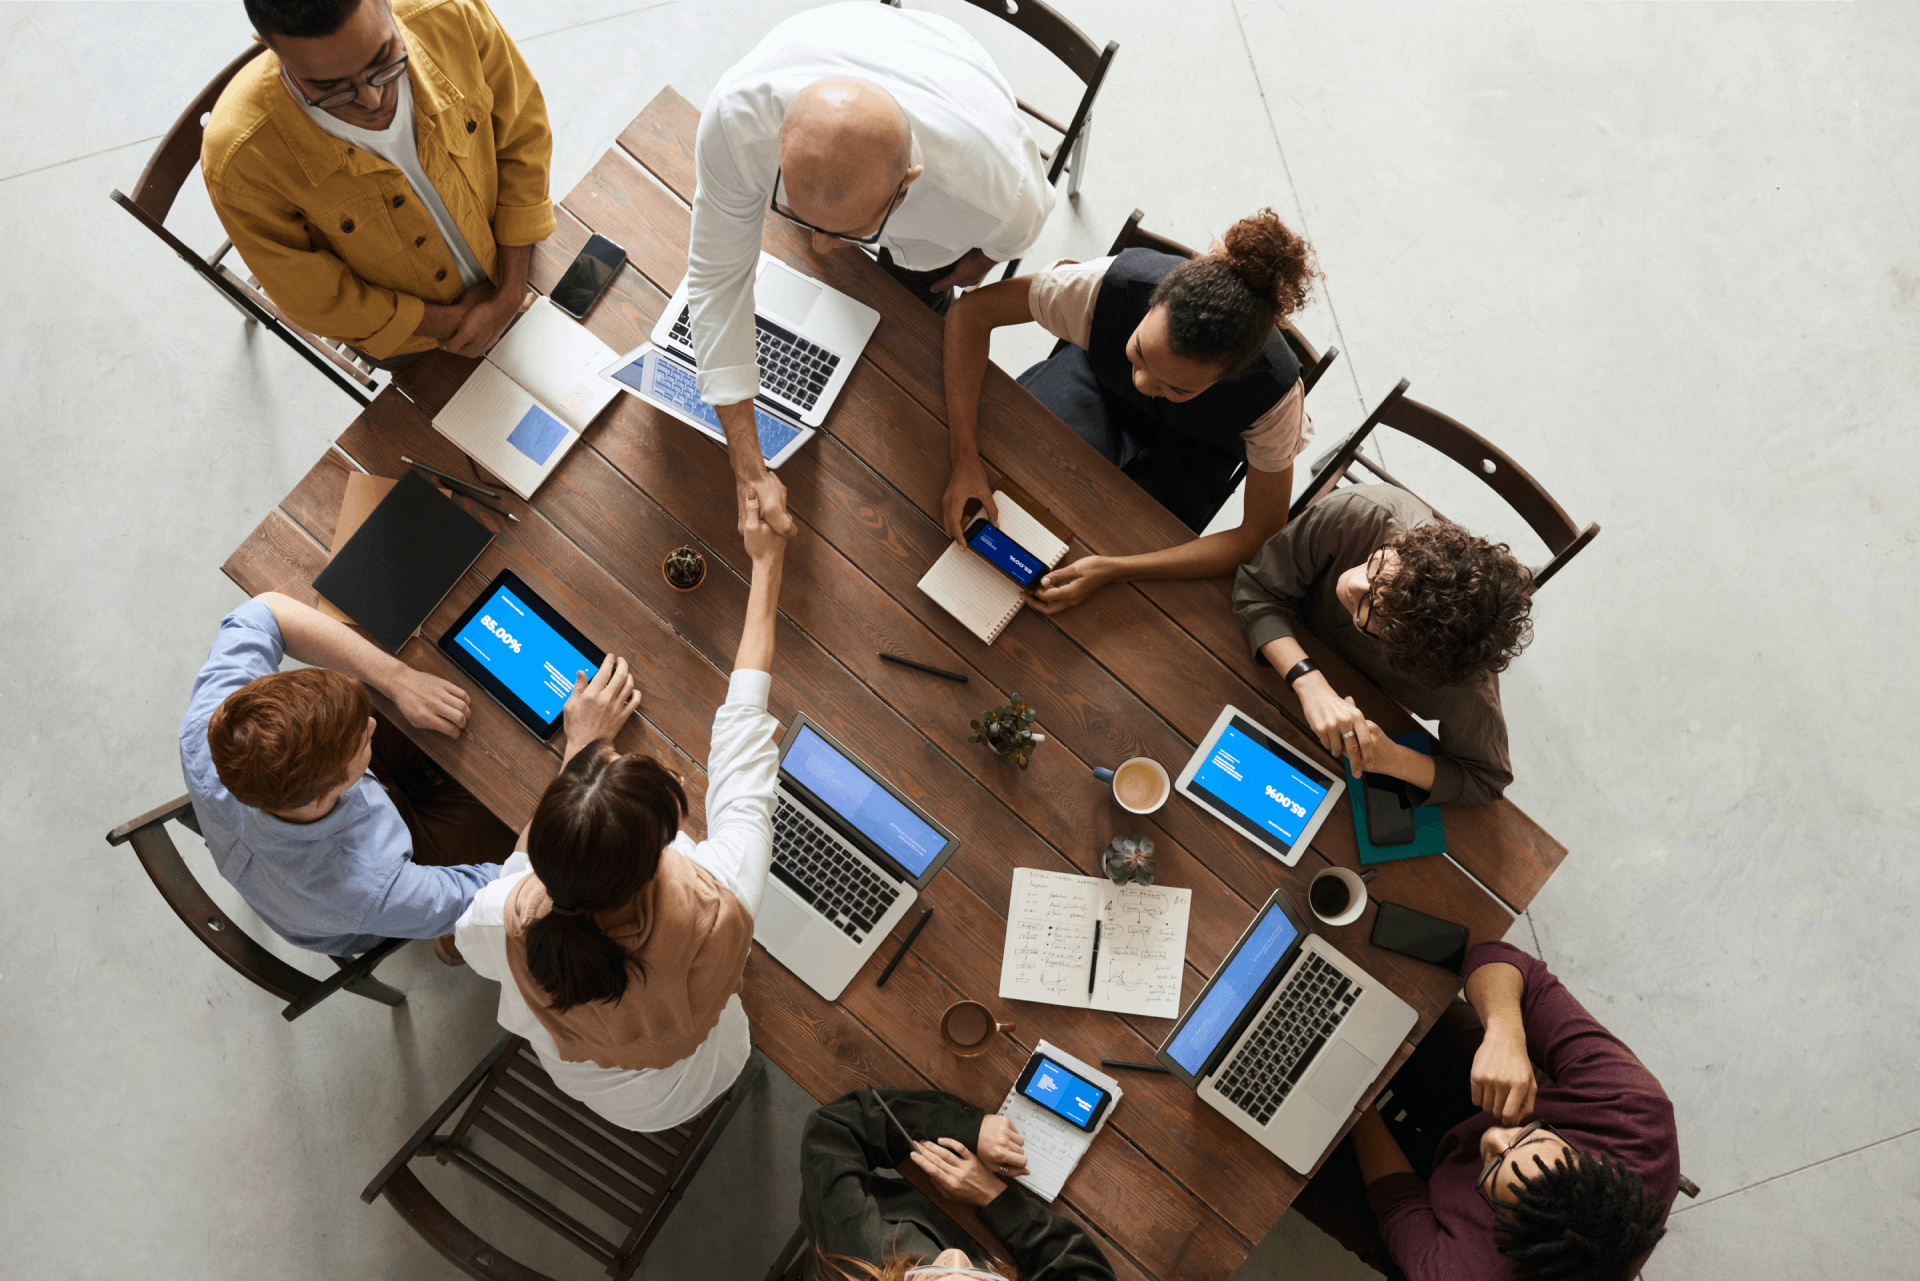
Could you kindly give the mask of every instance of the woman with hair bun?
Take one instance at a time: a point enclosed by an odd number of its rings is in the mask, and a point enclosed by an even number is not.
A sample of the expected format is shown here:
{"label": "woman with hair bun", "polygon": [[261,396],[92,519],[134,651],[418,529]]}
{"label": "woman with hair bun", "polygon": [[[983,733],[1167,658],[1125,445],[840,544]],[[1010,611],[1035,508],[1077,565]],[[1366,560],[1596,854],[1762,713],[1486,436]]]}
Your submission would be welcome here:
{"label": "woman with hair bun", "polygon": [[1121,557],[1089,556],[1056,569],[1029,595],[1036,608],[1050,614],[1079,603],[1106,582],[1226,576],[1286,523],[1294,459],[1311,440],[1297,360],[1276,326],[1306,303],[1317,271],[1311,247],[1267,208],[1236,222],[1209,253],[1190,259],[1141,248],[1084,263],[1062,262],[1034,275],[997,283],[966,294],[945,319],[944,360],[952,468],[942,507],[947,532],[959,539],[973,503],[997,519],[997,506],[976,446],[979,401],[993,328],[1033,321],[1063,341],[1018,381],[1198,535],[1230,495],[1245,468],[1245,512],[1240,526],[1158,551]]}
{"label": "woman with hair bun", "polygon": [[581,672],[565,709],[566,754],[513,855],[455,925],[456,944],[475,972],[500,982],[499,1023],[528,1040],[556,1086],[619,1126],[648,1133],[694,1119],[735,1081],[751,1053],[750,1028],[738,995],[772,858],[771,815],[778,773],[777,723],[767,710],[784,542],[760,517],[757,500],[750,497],[741,528],[753,568],[747,613],[726,700],[715,715],[708,764],[707,836],[699,842],[680,829],[689,807],[682,775],[645,752],[622,753],[612,742],[642,701],[625,658],[611,658],[590,678]]}

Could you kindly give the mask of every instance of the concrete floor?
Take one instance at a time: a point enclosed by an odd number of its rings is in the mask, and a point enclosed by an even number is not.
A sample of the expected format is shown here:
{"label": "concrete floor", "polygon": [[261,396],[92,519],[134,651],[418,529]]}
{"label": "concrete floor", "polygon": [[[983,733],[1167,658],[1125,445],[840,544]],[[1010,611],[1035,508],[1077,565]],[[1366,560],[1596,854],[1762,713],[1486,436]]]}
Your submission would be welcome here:
{"label": "concrete floor", "polygon": [[[1636,1049],[1674,1096],[1699,1201],[1680,1205],[1648,1278],[1899,1278],[1920,1249],[1920,1107],[1909,1080],[1920,1055],[1920,950],[1913,941],[1916,543],[1914,406],[1920,299],[1915,141],[1920,14],[1908,6],[1435,7],[1062,3],[1091,34],[1120,40],[1078,208],[1062,204],[1033,259],[1097,254],[1136,204],[1154,228],[1194,244],[1268,203],[1316,243],[1327,281],[1301,327],[1344,354],[1309,407],[1331,440],[1405,375],[1416,396],[1486,431],[1604,534],[1539,600],[1537,643],[1505,680],[1521,803],[1572,851],[1516,932]],[[349,419],[348,402],[277,342],[256,334],[105,198],[134,181],[158,134],[248,33],[239,4],[0,5],[0,371],[0,520],[6,593],[20,611],[0,674],[0,790],[16,924],[0,934],[0,1277],[441,1277],[454,1273],[359,1187],[493,1038],[491,986],[411,949],[384,971],[411,994],[395,1015],[342,997],[291,1027],[188,938],[106,828],[181,791],[173,743],[186,690],[217,618],[239,598],[216,567]],[[545,87],[557,133],[554,192],[564,193],[662,84],[700,102],[719,72],[792,5],[501,2],[498,8]],[[756,1278],[793,1222],[799,1089],[779,1075],[754,1095],[641,1275]],[[1246,1278],[1361,1275],[1325,1239],[1288,1215],[1240,1272]],[[1525,549],[1512,519],[1411,449],[1385,447],[1450,512]],[[1069,102],[1065,72],[969,10],[1024,97]],[[591,1270],[477,1201],[472,1212],[506,1248],[568,1277]],[[191,240],[216,242],[203,194],[180,205]],[[1027,333],[995,346],[1015,370],[1046,344]]]}

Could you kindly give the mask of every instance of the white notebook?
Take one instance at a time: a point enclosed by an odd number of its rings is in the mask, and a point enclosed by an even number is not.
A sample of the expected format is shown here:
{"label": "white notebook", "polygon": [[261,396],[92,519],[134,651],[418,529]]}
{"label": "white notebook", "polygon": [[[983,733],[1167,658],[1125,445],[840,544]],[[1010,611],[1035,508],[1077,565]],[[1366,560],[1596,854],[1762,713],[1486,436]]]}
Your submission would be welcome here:
{"label": "white notebook", "polygon": [[1022,1137],[1029,1173],[1015,1180],[1046,1201],[1053,1202],[1088,1148],[1119,1105],[1123,1093],[1117,1080],[1042,1039],[1035,1049],[1071,1071],[1109,1091],[1113,1100],[1091,1132],[1080,1130],[1011,1088],[998,1112],[1012,1121]]}
{"label": "white notebook", "polygon": [[[953,542],[919,582],[917,587],[975,633],[985,643],[992,644],[1025,603],[1020,586],[961,542]],[[1069,546],[1005,494],[997,490],[993,493],[999,515],[997,525],[1007,535],[1036,556],[1050,569],[1059,564]]]}
{"label": "white notebook", "polygon": [[1009,904],[999,993],[1000,997],[1172,1019],[1178,1017],[1192,891],[1161,886],[1117,885],[1108,879],[1023,867],[1015,868]]}
{"label": "white notebook", "polygon": [[598,375],[616,354],[542,296],[520,317],[432,421],[436,428],[525,499],[529,499],[604,406],[618,393]]}

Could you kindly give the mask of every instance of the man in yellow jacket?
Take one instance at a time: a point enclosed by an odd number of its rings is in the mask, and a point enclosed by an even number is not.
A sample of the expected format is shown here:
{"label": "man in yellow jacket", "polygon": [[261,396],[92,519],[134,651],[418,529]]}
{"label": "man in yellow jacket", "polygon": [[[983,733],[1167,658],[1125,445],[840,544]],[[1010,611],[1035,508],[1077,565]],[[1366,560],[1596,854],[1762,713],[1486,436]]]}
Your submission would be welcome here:
{"label": "man in yellow jacket", "polygon": [[436,346],[471,357],[488,351],[515,316],[524,298],[532,246],[552,233],[555,222],[548,190],[552,137],[540,89],[520,53],[483,0],[245,0],[246,10],[267,52],[246,65],[218,99],[205,132],[202,166],[212,203],[236,249],[274,302],[297,323],[392,367]]}

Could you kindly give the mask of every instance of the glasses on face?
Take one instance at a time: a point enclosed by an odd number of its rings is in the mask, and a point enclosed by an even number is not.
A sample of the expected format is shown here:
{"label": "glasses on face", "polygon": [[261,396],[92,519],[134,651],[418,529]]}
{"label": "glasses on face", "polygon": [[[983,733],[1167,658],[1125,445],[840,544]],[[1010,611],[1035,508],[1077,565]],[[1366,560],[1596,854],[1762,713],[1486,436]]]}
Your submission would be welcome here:
{"label": "glasses on face", "polygon": [[1374,603],[1376,592],[1374,581],[1384,569],[1386,548],[1375,552],[1366,562],[1367,578],[1366,592],[1353,610],[1356,628],[1364,634],[1378,638],[1379,634],[1371,629],[1374,618]]}
{"label": "glasses on face", "polygon": [[1566,1142],[1555,1128],[1544,1122],[1536,1121],[1523,1129],[1510,1144],[1486,1163],[1476,1186],[1478,1193],[1491,1204],[1495,1201],[1492,1189],[1488,1185],[1497,1170],[1511,1153],[1520,1147],[1544,1135],[1548,1135],[1562,1142]]}
{"label": "glasses on face", "polygon": [[1007,1281],[1000,1273],[978,1269],[957,1267],[953,1268],[934,1266],[921,1266],[909,1269],[904,1273],[904,1277],[960,1277],[979,1278],[983,1281]]}
{"label": "glasses on face", "polygon": [[320,99],[310,99],[295,85],[290,76],[286,77],[288,83],[304,103],[316,109],[330,109],[346,106],[358,96],[362,84],[371,87],[380,88],[392,83],[405,73],[410,54],[403,54],[397,60],[377,68],[348,87],[328,94]]}
{"label": "glasses on face", "polygon": [[875,245],[879,242],[892,212],[898,208],[905,194],[903,188],[897,190],[878,228],[869,236],[856,236],[820,228],[798,217],[777,201],[781,188],[781,171],[776,168],[776,176],[769,202],[769,209],[782,218],[808,231],[859,246],[868,247]]}

